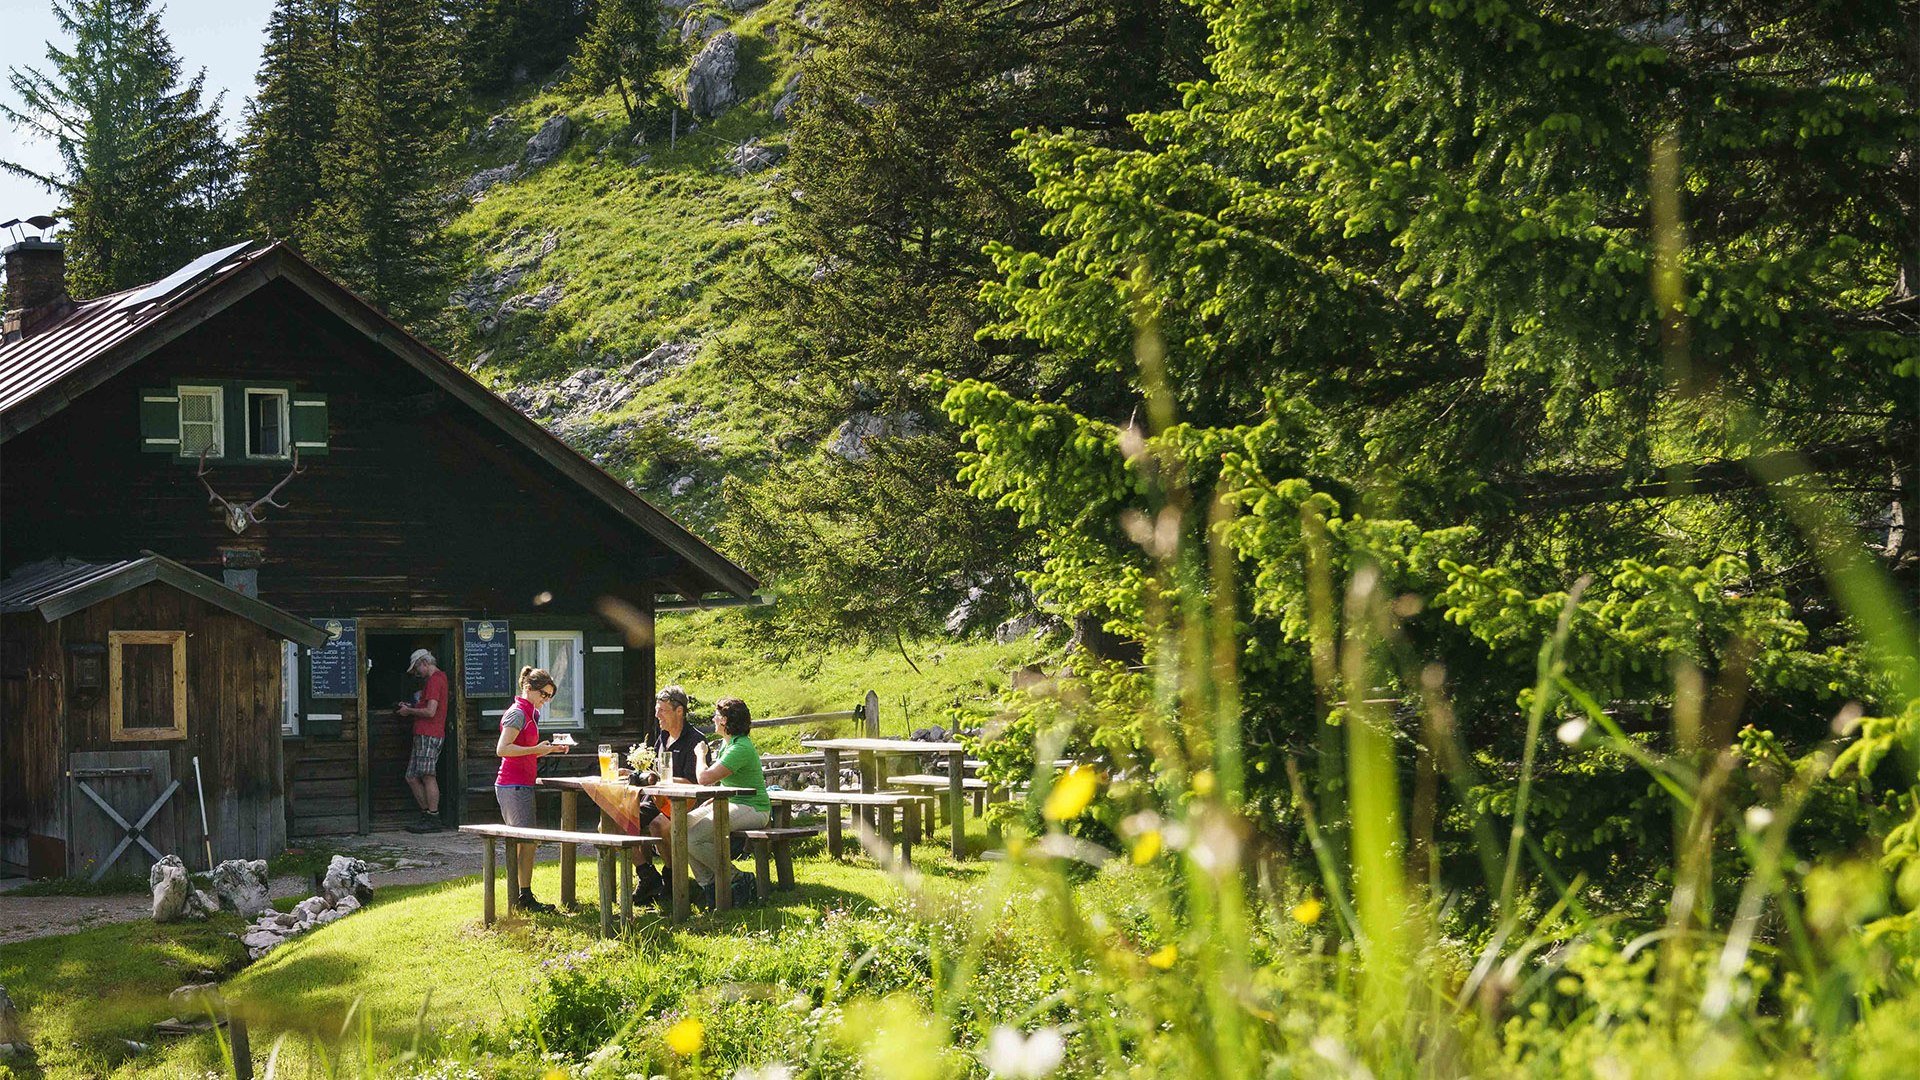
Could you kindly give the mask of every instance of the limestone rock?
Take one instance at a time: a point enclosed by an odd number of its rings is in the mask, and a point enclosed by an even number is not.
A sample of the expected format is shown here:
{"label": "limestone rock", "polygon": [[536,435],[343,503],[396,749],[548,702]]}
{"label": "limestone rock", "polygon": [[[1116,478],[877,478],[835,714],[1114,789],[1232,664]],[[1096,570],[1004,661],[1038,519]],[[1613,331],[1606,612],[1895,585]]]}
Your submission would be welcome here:
{"label": "limestone rock", "polygon": [[218,984],[210,982],[184,985],[169,993],[169,999],[175,1019],[186,1020],[204,1018],[210,1016],[225,1018],[227,1009]]}
{"label": "limestone rock", "polygon": [[725,7],[730,11],[736,13],[743,13],[751,11],[763,5],[768,0],[721,0]]}
{"label": "limestone rock", "polygon": [[782,146],[769,146],[754,142],[749,142],[736,147],[728,152],[727,159],[736,175],[743,176],[759,172],[778,164],[786,156],[786,148]]}
{"label": "limestone rock", "polygon": [[694,12],[687,16],[681,24],[679,34],[682,43],[695,40],[705,41],[726,28],[726,22],[717,15]]}
{"label": "limestone rock", "polygon": [[528,141],[525,148],[524,159],[528,167],[538,167],[558,156],[565,148],[573,135],[573,123],[565,113],[557,113],[548,118]]}
{"label": "limestone rock", "polygon": [[344,855],[334,855],[322,881],[322,894],[330,906],[337,906],[343,898],[354,898],[360,905],[370,901],[373,893],[368,866],[363,860]]}
{"label": "limestone rock", "polygon": [[872,454],[866,442],[879,438],[904,438],[921,433],[925,427],[916,413],[887,414],[865,411],[855,413],[837,429],[828,448],[830,452],[850,461],[864,461]]}
{"label": "limestone rock", "polygon": [[471,200],[476,199],[491,187],[514,179],[519,174],[519,166],[514,162],[494,168],[480,170],[468,178],[462,186],[462,194]]}
{"label": "limestone rock", "polygon": [[739,38],[733,31],[725,31],[711,39],[692,60],[686,78],[686,104],[696,117],[712,117],[721,114],[738,101],[735,81],[739,67]]}
{"label": "limestone rock", "polygon": [[296,923],[311,920],[324,911],[329,910],[330,906],[324,896],[313,896],[295,905],[290,914]]}
{"label": "limestone rock", "polygon": [[285,940],[285,936],[272,930],[260,929],[254,929],[242,935],[242,944],[251,949],[264,949],[276,946]]}
{"label": "limestone rock", "polygon": [[152,891],[152,917],[154,921],[164,923],[186,918],[200,918],[219,910],[219,903],[214,897],[194,887],[186,868],[178,856],[169,855],[164,857],[150,869],[149,880]]}
{"label": "limestone rock", "polygon": [[342,897],[333,907],[332,910],[342,915],[349,914],[360,909],[363,905],[358,899],[352,896]]}
{"label": "limestone rock", "polygon": [[211,887],[221,907],[250,919],[271,907],[268,889],[268,869],[265,860],[225,860],[215,867],[210,877]]}
{"label": "limestone rock", "polygon": [[994,639],[1001,644],[1010,643],[1042,632],[1050,626],[1050,621],[1042,614],[1035,611],[1008,619],[997,626],[994,632]]}
{"label": "limestone rock", "polygon": [[675,497],[681,497],[687,494],[693,487],[696,479],[691,475],[684,475],[675,479],[669,487],[669,494]]}

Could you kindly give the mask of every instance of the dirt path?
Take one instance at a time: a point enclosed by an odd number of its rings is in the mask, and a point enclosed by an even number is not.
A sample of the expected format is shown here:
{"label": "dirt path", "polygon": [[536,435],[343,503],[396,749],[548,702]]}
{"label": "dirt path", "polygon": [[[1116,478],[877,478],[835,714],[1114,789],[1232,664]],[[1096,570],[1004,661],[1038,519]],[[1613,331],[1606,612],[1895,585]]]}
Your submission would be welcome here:
{"label": "dirt path", "polygon": [[[374,886],[429,883],[480,873],[481,856],[475,841],[456,832],[417,835],[399,831],[340,838],[324,845],[325,849],[356,855],[372,865]],[[0,891],[0,944],[71,932],[100,925],[149,917],[152,899],[145,893],[107,896],[44,896],[22,897]],[[288,875],[270,881],[270,894],[276,898],[309,896],[314,886],[307,878]]]}

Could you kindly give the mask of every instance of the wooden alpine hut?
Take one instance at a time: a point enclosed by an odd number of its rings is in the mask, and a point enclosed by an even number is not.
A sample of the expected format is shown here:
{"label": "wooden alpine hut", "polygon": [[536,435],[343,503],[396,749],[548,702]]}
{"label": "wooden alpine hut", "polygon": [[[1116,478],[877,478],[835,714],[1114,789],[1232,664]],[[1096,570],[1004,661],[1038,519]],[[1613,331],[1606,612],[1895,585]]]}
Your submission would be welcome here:
{"label": "wooden alpine hut", "polygon": [[[392,709],[421,685],[406,675],[411,652],[426,647],[449,676],[453,701],[439,775],[444,817],[454,822],[491,816],[496,726],[522,664],[552,669],[561,689],[543,729],[572,731],[580,743],[638,740],[652,723],[654,613],[660,607],[749,599],[758,582],[706,543],[284,245],[246,243],[211,253],[152,285],[79,302],[67,298],[60,245],[29,239],[4,250],[9,310],[0,351],[0,579],[69,560],[106,567],[148,551],[259,606],[205,610],[279,635],[280,697],[259,684],[207,686],[221,701],[202,714],[189,684],[184,745],[240,707],[272,714],[272,733],[236,767],[252,774],[279,766],[286,838],[366,831],[408,823],[417,814],[404,780],[412,727]],[[17,670],[72,686],[77,651],[56,658],[43,647],[38,661],[7,662],[8,695]],[[25,865],[37,834],[10,813],[0,825],[0,860]],[[288,613],[326,637],[316,646],[267,613]],[[49,788],[6,799],[45,815]],[[152,741],[112,739],[114,750],[156,750]],[[12,695],[0,728],[14,729]],[[190,685],[195,638],[186,639]]]}

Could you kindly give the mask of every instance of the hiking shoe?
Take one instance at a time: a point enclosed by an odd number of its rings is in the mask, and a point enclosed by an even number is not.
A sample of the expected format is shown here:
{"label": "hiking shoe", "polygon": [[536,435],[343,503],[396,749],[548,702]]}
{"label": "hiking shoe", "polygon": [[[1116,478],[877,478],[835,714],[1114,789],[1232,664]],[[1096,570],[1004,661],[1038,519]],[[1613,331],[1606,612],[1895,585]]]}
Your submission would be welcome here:
{"label": "hiking shoe", "polygon": [[656,868],[646,862],[637,867],[635,872],[636,882],[631,901],[636,905],[644,905],[652,902],[665,891],[665,881]]}
{"label": "hiking shoe", "polygon": [[751,874],[740,874],[737,869],[731,883],[731,898],[733,907],[742,908],[758,902],[758,890],[756,877]]}
{"label": "hiking shoe", "polygon": [[538,901],[530,891],[521,891],[517,899],[517,906],[528,913],[550,913],[555,910],[554,906]]}
{"label": "hiking shoe", "polygon": [[440,831],[442,827],[437,818],[422,811],[418,820],[403,827],[410,833],[420,834]]}

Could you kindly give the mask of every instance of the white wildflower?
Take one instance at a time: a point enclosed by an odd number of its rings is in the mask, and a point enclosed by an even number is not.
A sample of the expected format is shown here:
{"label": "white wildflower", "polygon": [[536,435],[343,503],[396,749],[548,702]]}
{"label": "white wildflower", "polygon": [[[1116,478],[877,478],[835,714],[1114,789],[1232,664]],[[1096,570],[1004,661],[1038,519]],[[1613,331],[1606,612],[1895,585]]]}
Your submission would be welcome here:
{"label": "white wildflower", "polygon": [[1588,723],[1585,719],[1576,717],[1568,720],[1561,724],[1557,730],[1557,736],[1560,741],[1570,746],[1578,744],[1585,736],[1588,730]]}
{"label": "white wildflower", "polygon": [[1007,1080],[1032,1080],[1049,1075],[1060,1065],[1064,1057],[1064,1040],[1058,1029],[1044,1026],[1030,1035],[1024,1035],[1016,1029],[1003,1025],[995,1028],[981,1054],[981,1060],[991,1073]]}

